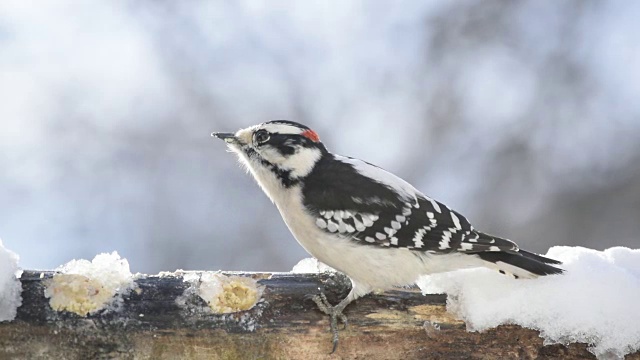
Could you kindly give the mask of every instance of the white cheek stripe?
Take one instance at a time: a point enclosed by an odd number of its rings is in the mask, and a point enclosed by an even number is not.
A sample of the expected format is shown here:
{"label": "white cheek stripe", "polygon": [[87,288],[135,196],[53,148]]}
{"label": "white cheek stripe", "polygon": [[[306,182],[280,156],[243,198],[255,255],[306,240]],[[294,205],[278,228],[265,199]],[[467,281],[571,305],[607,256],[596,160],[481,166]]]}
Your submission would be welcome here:
{"label": "white cheek stripe", "polygon": [[299,148],[301,149],[294,154],[287,157],[282,157],[285,159],[279,164],[275,164],[282,168],[291,171],[291,178],[299,178],[308,175],[313,169],[316,163],[321,157],[322,155],[320,150],[315,148]]}

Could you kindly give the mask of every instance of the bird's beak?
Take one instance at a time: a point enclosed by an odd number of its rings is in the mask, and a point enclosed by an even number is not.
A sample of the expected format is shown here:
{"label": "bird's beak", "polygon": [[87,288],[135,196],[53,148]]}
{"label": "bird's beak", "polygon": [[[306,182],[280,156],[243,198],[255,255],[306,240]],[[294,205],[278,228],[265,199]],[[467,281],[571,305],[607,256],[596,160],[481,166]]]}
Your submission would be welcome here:
{"label": "bird's beak", "polygon": [[225,133],[213,132],[210,136],[215,137],[224,141],[227,143],[237,143],[238,141],[237,137],[232,133]]}

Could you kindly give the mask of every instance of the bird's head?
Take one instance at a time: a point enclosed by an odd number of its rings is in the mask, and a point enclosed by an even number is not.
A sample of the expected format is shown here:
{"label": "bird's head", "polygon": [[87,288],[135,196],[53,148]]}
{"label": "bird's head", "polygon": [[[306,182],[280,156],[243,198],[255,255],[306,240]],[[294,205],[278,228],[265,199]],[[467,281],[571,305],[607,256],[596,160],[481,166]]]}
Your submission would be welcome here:
{"label": "bird's head", "polygon": [[327,151],[325,147],[321,142],[317,133],[306,126],[295,122],[282,120],[275,120],[242,129],[235,133],[212,133],[213,136],[225,141],[230,149],[238,155],[241,161],[258,181],[268,194],[271,187],[278,185],[285,188],[293,186],[312,171],[315,165]]}

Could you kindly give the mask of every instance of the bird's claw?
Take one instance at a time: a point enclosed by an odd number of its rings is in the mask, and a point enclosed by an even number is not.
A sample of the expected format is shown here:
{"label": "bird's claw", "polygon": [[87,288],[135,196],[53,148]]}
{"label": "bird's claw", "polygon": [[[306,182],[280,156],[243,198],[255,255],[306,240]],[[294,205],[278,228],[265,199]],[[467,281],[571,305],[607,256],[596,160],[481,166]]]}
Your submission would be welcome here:
{"label": "bird's claw", "polygon": [[331,353],[335,352],[338,346],[338,319],[344,323],[344,329],[346,329],[348,321],[347,317],[342,313],[343,309],[336,306],[332,306],[328,301],[324,293],[320,291],[320,294],[312,297],[312,299],[317,305],[320,310],[326,314],[330,316],[330,329],[332,333],[333,337],[332,336],[333,347]]}

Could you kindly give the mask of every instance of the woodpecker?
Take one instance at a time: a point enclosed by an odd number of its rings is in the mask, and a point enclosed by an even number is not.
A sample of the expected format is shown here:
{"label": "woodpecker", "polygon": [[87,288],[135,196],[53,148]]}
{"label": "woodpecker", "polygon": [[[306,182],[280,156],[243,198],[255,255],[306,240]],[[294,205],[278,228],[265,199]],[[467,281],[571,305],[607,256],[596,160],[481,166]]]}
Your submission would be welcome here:
{"label": "woodpecker", "polygon": [[329,152],[315,131],[304,125],[292,121],[275,120],[242,129],[235,133],[211,133],[215,137],[224,140],[230,150],[238,155],[240,161],[252,175],[265,193],[276,206],[292,234],[305,250],[320,261],[346,274],[352,282],[352,288],[348,295],[335,306],[331,306],[322,292],[313,298],[323,312],[330,316],[334,352],[338,343],[337,320],[347,321],[342,312],[350,302],[375,290],[384,290],[413,284],[422,275],[475,267],[487,267],[517,278],[528,278],[563,273],[563,269],[553,266],[561,262],[520,249],[514,242],[476,230],[464,216],[421,192],[404,180],[395,175],[367,162]]}

